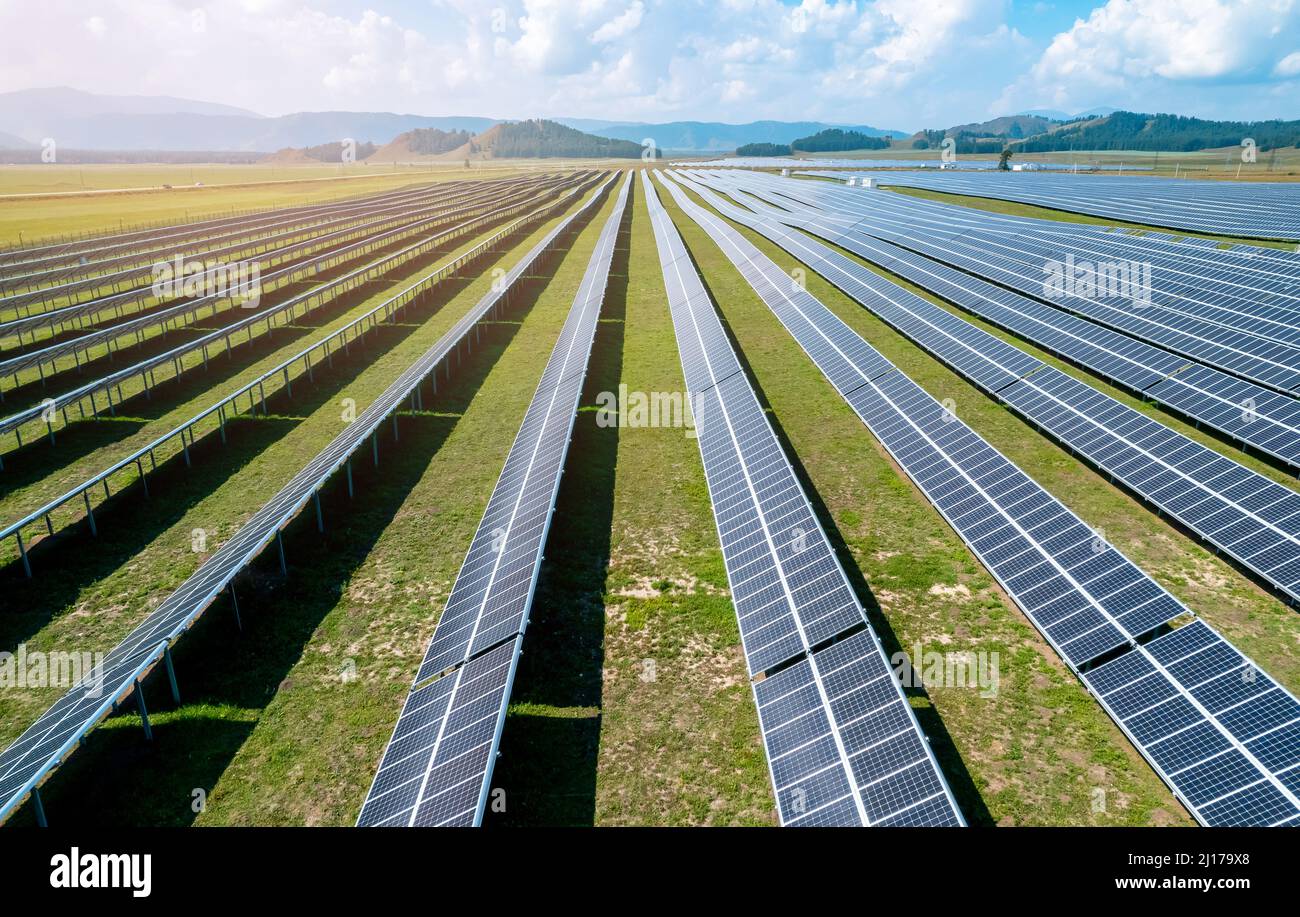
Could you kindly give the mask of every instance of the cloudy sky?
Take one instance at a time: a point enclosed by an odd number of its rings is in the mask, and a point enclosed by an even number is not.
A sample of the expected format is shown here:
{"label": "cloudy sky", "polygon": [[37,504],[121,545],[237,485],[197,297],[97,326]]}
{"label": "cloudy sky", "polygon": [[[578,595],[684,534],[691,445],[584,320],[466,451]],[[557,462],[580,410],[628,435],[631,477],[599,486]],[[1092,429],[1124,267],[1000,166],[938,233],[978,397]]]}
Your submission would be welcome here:
{"label": "cloudy sky", "polygon": [[467,114],[504,118],[559,116],[620,120],[820,120],[914,130],[1043,107],[1073,112],[1104,106],[1240,119],[1300,118],[1300,0],[730,0],[0,0],[0,91],[58,85],[116,94],[166,94],[229,104],[269,114],[325,109],[380,110],[436,115]]}

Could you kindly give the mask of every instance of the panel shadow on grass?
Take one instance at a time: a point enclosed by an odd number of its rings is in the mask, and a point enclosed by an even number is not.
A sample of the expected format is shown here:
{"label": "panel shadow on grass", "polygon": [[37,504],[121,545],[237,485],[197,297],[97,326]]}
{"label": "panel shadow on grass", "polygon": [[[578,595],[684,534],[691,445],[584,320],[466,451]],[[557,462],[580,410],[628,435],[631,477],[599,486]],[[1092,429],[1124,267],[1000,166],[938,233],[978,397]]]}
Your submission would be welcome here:
{"label": "panel shadow on grass", "polygon": [[484,826],[592,825],[595,817],[597,756],[600,738],[605,616],[604,594],[610,555],[619,428],[599,425],[593,405],[601,392],[616,391],[622,373],[632,201],[630,195],[619,232],[599,323],[551,527],[505,726]]}

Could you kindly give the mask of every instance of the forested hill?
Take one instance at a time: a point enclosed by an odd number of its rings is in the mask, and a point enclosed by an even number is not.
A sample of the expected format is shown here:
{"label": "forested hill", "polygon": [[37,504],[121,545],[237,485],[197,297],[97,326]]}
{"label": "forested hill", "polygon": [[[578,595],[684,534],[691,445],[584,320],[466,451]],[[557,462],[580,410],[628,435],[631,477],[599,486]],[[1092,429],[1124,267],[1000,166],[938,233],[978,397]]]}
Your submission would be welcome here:
{"label": "forested hill", "polygon": [[591,135],[549,120],[537,119],[497,125],[474,139],[472,151],[486,153],[497,158],[550,158],[554,157],[575,158],[638,158],[642,155],[643,147],[635,142]]}
{"label": "forested hill", "polygon": [[1300,121],[1276,120],[1253,122],[1207,120],[1167,114],[1142,114],[1124,111],[1117,111],[1105,117],[1061,124],[1048,131],[1018,141],[1015,146],[1021,152],[1122,149],[1148,151],[1191,151],[1236,146],[1247,138],[1252,139],[1261,151],[1297,145],[1300,141]]}
{"label": "forested hill", "polygon": [[889,149],[891,145],[890,138],[869,136],[857,131],[832,128],[823,130],[810,136],[799,138],[791,142],[790,146],[793,150],[808,152],[835,152],[861,150],[876,150]]}

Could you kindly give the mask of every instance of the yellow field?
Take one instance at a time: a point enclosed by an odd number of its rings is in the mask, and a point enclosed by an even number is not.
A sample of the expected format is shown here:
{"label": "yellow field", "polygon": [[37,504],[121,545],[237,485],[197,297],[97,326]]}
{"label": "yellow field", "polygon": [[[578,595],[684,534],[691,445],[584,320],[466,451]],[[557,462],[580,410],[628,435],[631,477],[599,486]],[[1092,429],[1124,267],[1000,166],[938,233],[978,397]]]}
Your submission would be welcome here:
{"label": "yellow field", "polygon": [[0,166],[0,245],[31,242],[66,233],[113,232],[143,224],[186,221],[227,216],[239,211],[284,207],[374,193],[407,186],[472,177],[502,178],[542,169],[576,167],[578,163],[556,160],[513,160],[497,162],[475,162],[471,169],[447,164],[325,165],[78,165]]}

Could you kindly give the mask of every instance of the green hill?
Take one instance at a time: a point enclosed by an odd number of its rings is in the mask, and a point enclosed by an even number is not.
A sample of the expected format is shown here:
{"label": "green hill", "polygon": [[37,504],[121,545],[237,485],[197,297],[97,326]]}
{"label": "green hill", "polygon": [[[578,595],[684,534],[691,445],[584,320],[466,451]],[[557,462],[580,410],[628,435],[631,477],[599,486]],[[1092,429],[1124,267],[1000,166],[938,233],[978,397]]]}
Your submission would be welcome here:
{"label": "green hill", "polygon": [[631,141],[594,136],[549,120],[538,119],[497,125],[475,138],[471,142],[471,152],[486,154],[496,158],[640,158],[643,151],[641,144]]}
{"label": "green hill", "polygon": [[1097,150],[1116,149],[1151,151],[1191,151],[1236,146],[1246,138],[1253,139],[1261,151],[1297,145],[1300,141],[1300,120],[1277,120],[1250,122],[1209,120],[1166,114],[1155,115],[1118,111],[1104,117],[1066,123],[1048,132],[1025,138],[1016,145],[1022,152],[1042,152],[1075,149]]}

